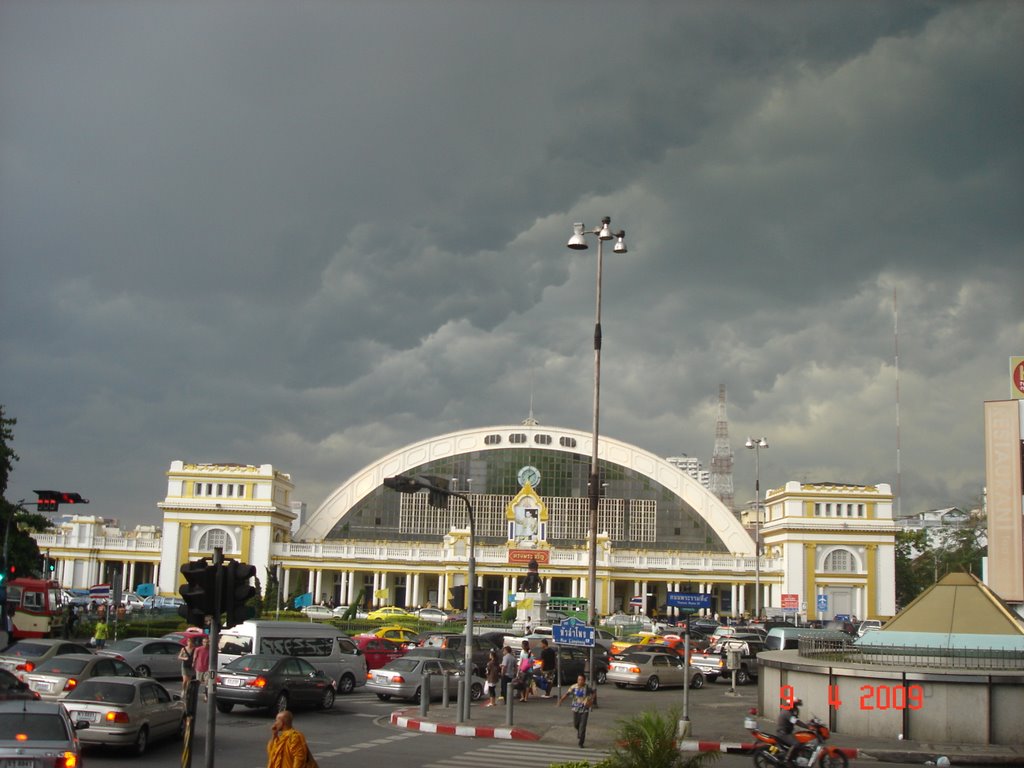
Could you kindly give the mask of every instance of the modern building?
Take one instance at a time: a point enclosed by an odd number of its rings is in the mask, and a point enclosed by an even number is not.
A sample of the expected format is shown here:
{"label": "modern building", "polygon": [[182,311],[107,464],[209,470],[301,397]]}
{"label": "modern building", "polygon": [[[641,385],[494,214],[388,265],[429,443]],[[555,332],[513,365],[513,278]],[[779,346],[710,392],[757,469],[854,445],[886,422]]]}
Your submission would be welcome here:
{"label": "modern building", "polygon": [[[536,558],[545,592],[555,596],[588,598],[590,433],[531,423],[466,430],[421,440],[388,454],[341,482],[293,534],[297,508],[291,476],[267,465],[172,463],[169,469],[162,535],[151,549],[124,545],[138,536],[105,530],[101,519],[89,518],[36,538],[61,565],[61,580],[68,586],[89,586],[119,572],[129,588],[150,578],[164,594],[174,594],[181,581],[177,566],[223,546],[226,555],[255,564],[262,580],[274,569],[286,595],[309,592],[317,600],[414,606],[447,604],[449,588],[466,584],[469,535],[465,503],[454,497],[447,510],[428,506],[426,493],[400,494],[384,486],[384,478],[400,474],[441,478],[474,508],[477,582],[487,607],[506,607],[526,574],[526,563]],[[599,447],[600,492],[595,602],[600,615],[620,610],[667,611],[668,592],[710,593],[713,613],[736,616],[753,613],[755,584],[761,583],[761,606],[794,611],[810,618],[828,618],[837,613],[886,618],[894,612],[894,535],[889,486],[793,483],[766,492],[761,567],[755,568],[753,539],[728,506],[685,471],[639,447],[602,436]]]}

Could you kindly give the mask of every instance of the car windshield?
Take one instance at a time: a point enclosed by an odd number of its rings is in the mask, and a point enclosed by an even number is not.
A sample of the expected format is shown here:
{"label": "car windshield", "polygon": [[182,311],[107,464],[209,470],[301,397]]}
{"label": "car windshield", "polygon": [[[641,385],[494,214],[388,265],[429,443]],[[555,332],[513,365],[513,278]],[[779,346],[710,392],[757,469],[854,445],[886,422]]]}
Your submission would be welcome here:
{"label": "car windshield", "polygon": [[69,741],[69,735],[64,721],[58,713],[8,712],[0,714],[0,741],[14,741],[18,742],[33,741]]}
{"label": "car windshield", "polygon": [[106,650],[127,651],[135,650],[141,643],[141,641],[133,639],[125,639],[104,645]]}
{"label": "car windshield", "polygon": [[62,674],[76,674],[81,673],[87,664],[89,660],[77,659],[73,659],[65,657],[57,656],[41,664],[35,671],[37,673]]}
{"label": "car windshield", "polygon": [[118,704],[129,704],[134,700],[135,686],[130,684],[91,680],[86,680],[67,696],[66,701],[103,702]]}
{"label": "car windshield", "polygon": [[403,671],[410,672],[418,668],[418,666],[422,663],[423,659],[419,658],[403,658],[405,657],[391,661],[385,665],[385,669],[396,671]]}
{"label": "car windshield", "polygon": [[224,668],[233,672],[252,673],[266,672],[272,669],[278,661],[278,657],[249,655],[238,658],[228,663]]}
{"label": "car windshield", "polygon": [[22,641],[15,644],[2,653],[3,655],[24,658],[29,658],[41,656],[47,652],[51,646],[45,644],[26,642]]}

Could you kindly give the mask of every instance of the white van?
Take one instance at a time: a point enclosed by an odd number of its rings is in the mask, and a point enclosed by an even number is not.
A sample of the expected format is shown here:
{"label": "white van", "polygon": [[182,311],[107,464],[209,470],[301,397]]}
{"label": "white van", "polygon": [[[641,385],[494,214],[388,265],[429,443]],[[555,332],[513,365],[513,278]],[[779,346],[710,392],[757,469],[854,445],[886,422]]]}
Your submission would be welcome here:
{"label": "white van", "polygon": [[347,694],[366,683],[367,667],[365,658],[352,638],[331,625],[288,621],[248,620],[240,624],[220,632],[218,646],[218,668],[241,656],[252,654],[285,655],[300,657],[330,677],[338,693]]}
{"label": "white van", "polygon": [[821,629],[788,626],[782,627],[777,626],[769,630],[764,642],[764,651],[789,650],[797,649],[799,637],[814,637],[819,639],[839,641],[845,640],[849,641],[849,635],[837,630]]}

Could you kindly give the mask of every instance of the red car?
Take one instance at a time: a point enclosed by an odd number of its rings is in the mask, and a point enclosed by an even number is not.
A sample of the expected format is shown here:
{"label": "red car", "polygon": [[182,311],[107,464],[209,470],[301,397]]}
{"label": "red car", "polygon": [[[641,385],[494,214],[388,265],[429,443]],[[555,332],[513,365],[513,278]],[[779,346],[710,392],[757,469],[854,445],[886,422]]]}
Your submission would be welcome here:
{"label": "red car", "polygon": [[371,670],[379,668],[393,660],[399,658],[405,654],[405,647],[398,643],[369,634],[363,634],[352,637],[365,657],[367,669]]}

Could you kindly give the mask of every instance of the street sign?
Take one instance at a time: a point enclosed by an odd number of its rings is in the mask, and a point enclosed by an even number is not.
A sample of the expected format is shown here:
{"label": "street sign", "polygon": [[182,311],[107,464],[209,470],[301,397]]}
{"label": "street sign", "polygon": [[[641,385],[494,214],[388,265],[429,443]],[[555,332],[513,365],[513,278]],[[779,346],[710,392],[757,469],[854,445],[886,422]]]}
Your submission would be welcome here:
{"label": "street sign", "polygon": [[595,647],[595,629],[574,617],[570,617],[552,626],[552,636],[555,643],[560,644],[575,645],[589,647]]}
{"label": "street sign", "polygon": [[667,592],[667,605],[670,606],[681,608],[685,611],[693,611],[711,608],[711,595],[706,593],[697,593]]}
{"label": "street sign", "polygon": [[817,608],[818,612],[826,612],[828,609],[828,594],[819,594],[817,597]]}
{"label": "street sign", "polygon": [[781,606],[784,612],[796,612],[798,608],[800,600],[799,599],[799,594],[781,594]]}

